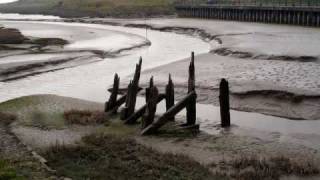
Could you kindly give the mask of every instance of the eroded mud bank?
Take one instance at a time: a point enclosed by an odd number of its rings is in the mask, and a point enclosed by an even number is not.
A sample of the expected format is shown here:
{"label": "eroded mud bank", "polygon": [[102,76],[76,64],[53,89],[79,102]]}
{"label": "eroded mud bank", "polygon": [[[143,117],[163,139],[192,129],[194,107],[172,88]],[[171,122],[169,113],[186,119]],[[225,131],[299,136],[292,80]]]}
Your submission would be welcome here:
{"label": "eroded mud bank", "polygon": [[314,46],[319,42],[318,33],[315,29],[309,28],[300,28],[302,27],[293,28],[289,26],[269,25],[252,23],[234,22],[192,19],[161,18],[157,18],[146,20],[107,19],[101,18],[81,18],[79,19],[65,19],[66,22],[77,22],[88,23],[105,24],[117,26],[122,26],[148,29],[166,32],[172,32],[200,37],[203,40],[210,43],[212,41],[218,42],[221,46],[216,46],[214,42],[212,45],[212,53],[216,53],[222,56],[229,56],[231,55],[237,58],[250,58],[258,60],[260,59],[293,61],[314,62],[319,59],[319,54]]}
{"label": "eroded mud bank", "polygon": [[[267,159],[277,157],[282,161],[287,158],[307,167],[319,167],[320,162],[319,155],[319,131],[319,127],[312,121],[305,121],[298,125],[300,131],[295,131],[296,122],[282,119],[273,122],[273,125],[281,126],[283,120],[290,126],[288,132],[278,131],[266,127],[260,128],[265,125],[273,118],[269,116],[259,115],[259,120],[255,119],[253,113],[235,112],[231,113],[241,113],[249,115],[244,119],[255,121],[257,125],[254,125],[250,128],[244,125],[239,125],[234,122],[231,128],[227,129],[222,129],[215,124],[219,122],[206,122],[205,114],[201,113],[198,121],[204,124],[200,127],[205,131],[195,135],[184,135],[177,136],[163,132],[155,136],[148,136],[142,137],[134,131],[140,132],[139,128],[134,129],[133,133],[128,135],[139,143],[148,147],[154,148],[161,152],[166,153],[183,154],[210,168],[214,172],[230,172],[233,170],[229,163],[240,158],[249,159],[255,157],[261,160],[263,158]],[[18,141],[38,152],[58,143],[75,146],[81,145],[81,139],[84,135],[98,132],[103,133],[115,133],[123,128],[129,128],[121,122],[115,127],[119,128],[112,131],[103,125],[83,126],[76,126],[63,124],[62,129],[56,129],[48,125],[56,122],[49,119],[34,120],[26,126],[25,122],[28,115],[40,111],[50,116],[55,112],[63,113],[65,110],[74,109],[103,110],[103,103],[96,103],[73,98],[50,95],[36,95],[34,96],[22,97],[6,102],[0,103],[0,110],[6,112],[15,112],[19,119],[11,125],[9,131],[16,136]],[[36,123],[43,123],[48,120],[50,122],[45,125],[52,128],[42,130]],[[313,131],[303,131],[300,127],[311,127]],[[178,122],[183,119],[182,112],[176,119]],[[223,167],[227,167],[227,169],[219,169]],[[122,134],[123,138],[127,134]],[[112,121],[118,121],[116,118]],[[313,178],[317,179],[318,175]]]}
{"label": "eroded mud bank", "polygon": [[[239,110],[256,112],[293,119],[309,119],[313,120],[320,119],[320,98],[318,88],[319,81],[316,75],[320,73],[318,63],[307,64],[296,61],[294,65],[290,62],[265,60],[254,61],[249,59],[245,60],[239,60],[226,57],[222,59],[213,54],[204,54],[196,57],[196,83],[198,95],[198,102],[206,104],[212,104],[219,106],[218,92],[220,78],[226,78],[229,80],[231,89],[231,108]],[[159,86],[163,89],[167,82],[168,73],[172,75],[176,88],[177,98],[179,99],[186,94],[187,84],[187,70],[190,59],[186,59],[182,61],[144,71],[142,75],[142,85],[147,87],[150,76],[154,77],[155,84]]]}
{"label": "eroded mud bank", "polygon": [[[7,26],[15,28],[4,28],[0,29],[0,35],[1,51],[0,62],[1,66],[0,71],[0,81],[6,82],[23,78],[34,75],[63,69],[100,61],[106,58],[111,58],[116,56],[123,52],[146,46],[150,46],[151,42],[140,37],[113,31],[103,31],[96,28],[92,28],[87,32],[78,28],[72,28],[75,30],[74,34],[68,31],[66,27],[63,27],[63,24],[57,25],[48,25],[48,27],[33,24],[34,28],[29,26],[12,22],[4,22]],[[113,42],[114,47],[103,45],[98,45],[102,39],[108,40]],[[42,27],[42,31],[49,31],[48,34],[41,32],[39,38],[35,37]],[[58,29],[57,33],[50,34],[50,27]],[[18,28],[22,29],[22,34],[18,29],[14,29]],[[129,41],[124,42],[124,38]]]}

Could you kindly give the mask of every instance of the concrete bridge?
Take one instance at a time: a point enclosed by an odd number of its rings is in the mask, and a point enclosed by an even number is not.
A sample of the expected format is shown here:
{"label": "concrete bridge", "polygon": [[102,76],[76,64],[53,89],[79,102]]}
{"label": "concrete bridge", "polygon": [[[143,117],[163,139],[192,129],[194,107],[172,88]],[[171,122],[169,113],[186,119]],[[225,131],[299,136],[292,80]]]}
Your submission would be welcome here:
{"label": "concrete bridge", "polygon": [[[176,5],[176,9],[179,17],[188,17],[208,19],[215,19],[228,20],[239,21],[258,22],[265,23],[288,24],[294,25],[309,26],[320,27],[320,1],[315,4],[293,4],[285,3],[281,4],[241,3],[235,3],[234,1],[231,3],[199,4],[182,4]],[[282,2],[288,2],[283,0],[282,0]]]}

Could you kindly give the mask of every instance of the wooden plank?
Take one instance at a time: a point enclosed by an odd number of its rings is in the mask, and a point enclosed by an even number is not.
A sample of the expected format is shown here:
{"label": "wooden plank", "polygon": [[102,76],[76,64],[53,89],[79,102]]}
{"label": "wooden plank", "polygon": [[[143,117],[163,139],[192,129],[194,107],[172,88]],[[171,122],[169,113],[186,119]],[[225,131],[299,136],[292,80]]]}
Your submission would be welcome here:
{"label": "wooden plank", "polygon": [[161,127],[169,121],[173,117],[183,109],[186,107],[189,102],[195,100],[196,98],[196,94],[194,91],[190,93],[187,96],[166,112],[157,120],[144,129],[143,130],[141,134],[144,135],[152,134],[154,133]]}
{"label": "wooden plank", "polygon": [[[146,104],[139,109],[125,121],[125,124],[132,124],[136,123],[137,120],[141,117],[142,117],[146,110],[147,106],[147,104]],[[158,99],[157,103],[160,103],[164,98],[165,100],[165,96],[164,94],[160,94],[158,97]]]}
{"label": "wooden plank", "polygon": [[[128,90],[128,88],[121,88],[119,87],[118,91],[118,95],[121,94],[119,95],[123,95],[127,94]],[[110,88],[109,87],[108,92],[112,93],[113,89],[114,88]],[[139,91],[143,89],[144,88],[139,87]]]}

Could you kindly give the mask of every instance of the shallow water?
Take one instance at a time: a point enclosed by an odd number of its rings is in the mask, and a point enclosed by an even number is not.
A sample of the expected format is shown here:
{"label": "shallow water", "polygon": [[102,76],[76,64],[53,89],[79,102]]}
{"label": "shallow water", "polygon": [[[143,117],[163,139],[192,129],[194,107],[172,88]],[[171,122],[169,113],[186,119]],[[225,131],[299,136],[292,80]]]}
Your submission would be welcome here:
{"label": "shallow water", "polygon": [[16,28],[20,30],[22,34],[28,37],[49,38],[61,38],[69,41],[71,43],[65,46],[65,50],[99,50],[107,52],[113,52],[117,51],[121,49],[134,47],[142,44],[147,41],[144,37],[135,34],[112,30],[107,27],[96,25],[88,25],[76,23],[64,23],[33,22],[31,21],[27,22],[1,21],[0,23],[9,28]]}
{"label": "shallow water", "polygon": [[[0,19],[10,19],[14,20],[12,19],[21,20],[26,19],[41,20],[46,19],[44,20],[51,19],[61,19],[61,18],[57,16],[43,15],[38,14],[36,15],[24,15],[13,13],[0,13]],[[12,1],[16,1],[18,0],[14,0]],[[0,2],[1,4],[1,0]]]}
{"label": "shallow water", "polygon": [[[188,57],[191,51],[195,51],[196,54],[208,52],[210,45],[196,38],[166,32],[148,31],[149,39],[153,45],[123,53],[121,57],[113,58],[107,58],[102,61],[69,69],[39,75],[12,82],[4,83],[0,84],[0,102],[17,97],[33,94],[54,94],[79,98],[94,101],[104,102],[106,98],[106,90],[112,83],[114,73],[118,73],[122,79],[134,72],[135,65],[138,61],[141,55],[143,58],[143,70],[176,61]],[[145,30],[139,29],[101,25],[73,23],[51,23],[41,22],[36,26],[37,22],[17,22],[0,22],[11,27],[17,27],[22,30],[22,33],[44,37],[51,37],[68,38],[73,41],[87,41],[96,40],[94,44],[95,48],[106,46],[102,43],[111,44],[107,47],[117,46],[117,43],[123,42],[123,39],[119,41],[102,41],[105,37],[93,37],[89,34],[85,34],[80,38],[72,37],[73,30],[78,30],[80,34],[82,28],[88,31],[93,29],[102,33],[119,32],[128,36],[141,39],[145,34]],[[39,26],[43,27],[48,25],[47,31],[39,33]],[[53,27],[60,29],[59,31],[49,30]],[[63,31],[69,27],[71,29]],[[135,38],[132,42],[135,42]]]}

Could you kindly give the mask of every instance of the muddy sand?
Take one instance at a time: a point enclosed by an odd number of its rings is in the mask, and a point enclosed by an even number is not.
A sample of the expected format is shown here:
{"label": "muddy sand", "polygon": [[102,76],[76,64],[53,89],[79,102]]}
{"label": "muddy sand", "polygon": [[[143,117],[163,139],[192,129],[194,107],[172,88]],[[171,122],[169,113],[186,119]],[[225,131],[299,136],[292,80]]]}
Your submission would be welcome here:
{"label": "muddy sand", "polygon": [[[107,57],[111,58],[114,57],[123,51],[125,51],[150,45],[150,42],[132,34],[113,31],[102,30],[97,28],[84,29],[80,27],[67,27],[60,25],[47,25],[35,24],[31,27],[22,23],[5,22],[5,27],[1,27],[0,32],[0,65],[0,81],[5,82],[19,79],[34,75],[73,67],[100,61]],[[58,29],[59,31],[55,33],[52,33],[52,29]],[[103,43],[108,41],[113,43]]]}
{"label": "muddy sand", "polygon": [[[130,27],[147,28],[160,31],[165,31],[197,36],[211,45],[211,49],[210,53],[200,55],[196,57],[196,83],[199,96],[198,102],[207,104],[209,103],[218,106],[218,86],[221,78],[225,78],[230,81],[231,91],[231,105],[233,109],[256,112],[293,119],[301,119],[316,120],[320,119],[320,82],[318,77],[320,74],[320,55],[317,49],[320,43],[320,33],[314,28],[297,27],[265,24],[209,20],[181,19],[150,19],[146,21],[136,20],[124,20],[104,19],[79,19],[74,21],[119,25]],[[150,77],[154,76],[156,85],[163,89],[167,81],[167,77],[171,72],[176,86],[176,91],[181,98],[185,93],[182,89],[186,87],[187,77],[187,70],[190,59],[184,59],[184,60],[159,67],[146,70],[142,75],[142,85],[146,85]],[[128,78],[124,84],[128,82]]]}
{"label": "muddy sand", "polygon": [[[298,84],[308,83],[311,87],[313,82],[316,89],[318,81],[314,82],[309,81],[305,82],[306,79],[315,79],[315,74],[320,74],[319,69],[319,65],[315,64],[294,63],[290,62],[265,60],[255,61],[248,59],[241,59],[241,61],[233,58],[220,56],[212,54],[203,54],[196,57],[195,63],[196,69],[196,84],[199,103],[219,105],[219,85],[221,78],[229,79],[231,95],[231,107],[236,110],[257,112],[294,119],[303,119],[316,120],[320,119],[320,96],[317,92],[303,90],[296,88],[287,89],[286,85],[293,86],[290,82]],[[186,94],[187,81],[188,73],[187,69],[191,59],[184,60],[144,71],[141,76],[142,86],[147,86],[151,76],[154,76],[155,84],[163,90],[167,83],[169,74],[171,74],[175,85],[178,100]]]}
{"label": "muddy sand", "polygon": [[[296,27],[280,25],[271,25],[252,23],[217,21],[200,20],[190,19],[150,19],[146,21],[138,20],[130,20],[95,18],[83,18],[79,19],[62,19],[53,21],[77,22],[112,25],[129,27],[148,28],[153,30],[179,33],[188,35],[197,36],[211,45],[211,53],[199,55],[196,59],[197,84],[199,91],[199,102],[217,105],[217,92],[218,84],[221,78],[229,79],[232,93],[232,108],[237,110],[258,112],[271,115],[293,119],[302,119],[315,120],[320,119],[319,107],[320,85],[318,76],[320,73],[319,53],[316,47],[320,44],[320,34],[315,28]],[[164,87],[169,73],[172,73],[177,87],[178,96],[182,96],[184,93],[180,87],[184,87],[187,77],[185,73],[188,65],[188,60],[183,60],[179,62],[147,70],[143,73],[142,84],[145,85],[148,79],[154,74],[155,80],[160,87]],[[129,81],[128,78],[125,83]]]}

